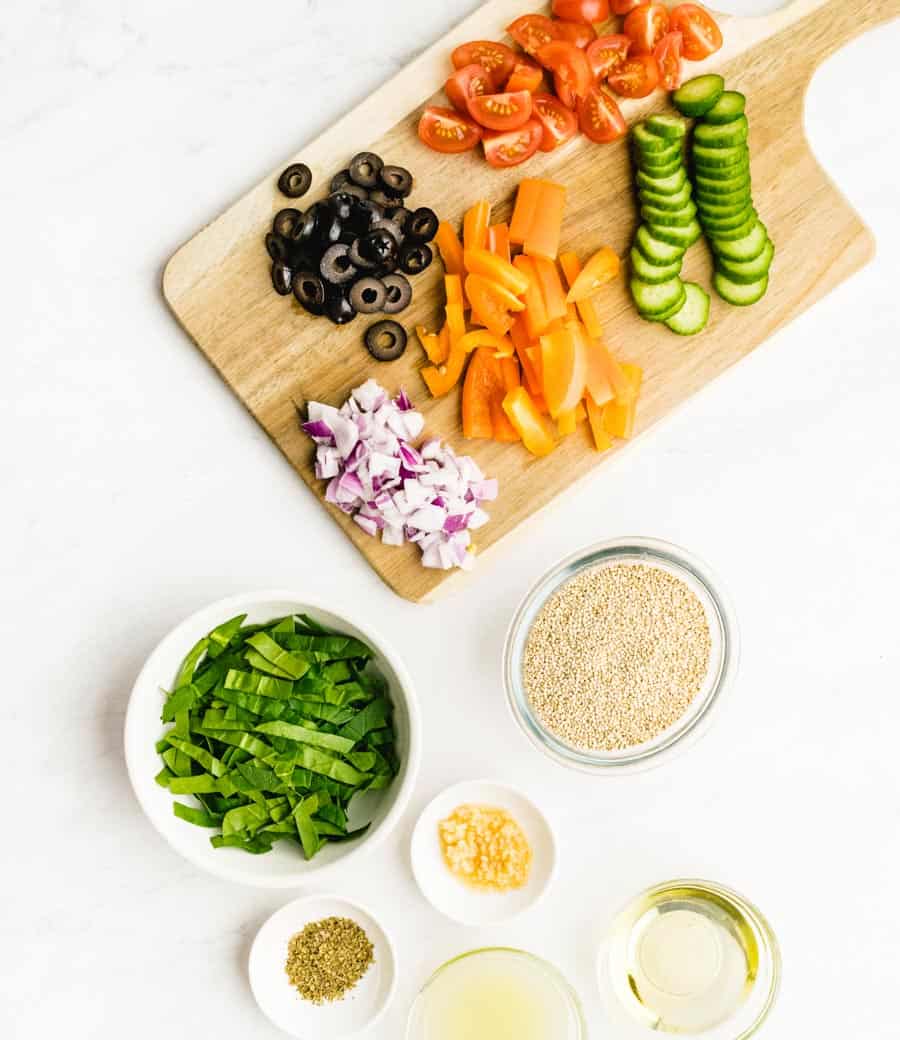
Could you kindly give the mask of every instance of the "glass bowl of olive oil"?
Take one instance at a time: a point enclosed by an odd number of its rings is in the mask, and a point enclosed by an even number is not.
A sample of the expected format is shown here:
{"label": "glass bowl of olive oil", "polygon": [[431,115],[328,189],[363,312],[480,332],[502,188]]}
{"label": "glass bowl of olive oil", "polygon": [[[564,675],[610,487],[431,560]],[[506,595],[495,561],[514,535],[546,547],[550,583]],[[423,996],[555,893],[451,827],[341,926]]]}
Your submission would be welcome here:
{"label": "glass bowl of olive oil", "polygon": [[618,914],[598,956],[598,980],[607,1005],[629,1040],[662,1032],[714,1040],[746,1040],[757,1032],[773,1007],[780,987],[781,959],[777,940],[765,916],[743,896],[716,883],[691,878],[662,883],[640,894]]}
{"label": "glass bowl of olive oil", "polygon": [[502,1037],[514,1037],[518,1040],[584,1040],[586,1033],[584,1017],[575,991],[553,965],[525,951],[509,948],[491,947],[472,950],[444,963],[428,980],[413,1003],[408,1020],[406,1040],[497,1040]]}

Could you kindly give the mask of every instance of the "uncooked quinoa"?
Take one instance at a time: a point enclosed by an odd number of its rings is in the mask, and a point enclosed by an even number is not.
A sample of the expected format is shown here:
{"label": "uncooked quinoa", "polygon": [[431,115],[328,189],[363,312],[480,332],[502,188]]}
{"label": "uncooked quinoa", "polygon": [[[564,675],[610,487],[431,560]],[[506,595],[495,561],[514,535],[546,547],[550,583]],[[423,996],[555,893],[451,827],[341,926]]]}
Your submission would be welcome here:
{"label": "uncooked quinoa", "polygon": [[622,563],[593,568],[575,576],[550,597],[538,614],[526,640],[523,662],[523,684],[535,715],[550,732],[573,747],[589,750],[617,750],[632,747],[656,737],[683,716],[704,683],[711,652],[711,636],[705,611],[696,594],[684,581],[663,569],[645,564]]}
{"label": "uncooked quinoa", "polygon": [[342,999],[361,979],[373,961],[373,946],[363,928],[348,918],[330,917],[308,924],[290,939],[285,969],[291,983],[303,998],[316,1004]]}

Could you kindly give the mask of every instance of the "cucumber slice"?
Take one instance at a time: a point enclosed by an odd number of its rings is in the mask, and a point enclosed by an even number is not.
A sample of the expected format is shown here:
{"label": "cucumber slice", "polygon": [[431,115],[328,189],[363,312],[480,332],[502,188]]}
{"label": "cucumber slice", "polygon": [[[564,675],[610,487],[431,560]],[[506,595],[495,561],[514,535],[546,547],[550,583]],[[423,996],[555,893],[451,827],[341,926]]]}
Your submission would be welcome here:
{"label": "cucumber slice", "polygon": [[678,210],[665,210],[647,205],[641,206],[641,216],[644,221],[654,226],[674,226],[685,227],[694,222],[697,212],[697,207],[692,201]]}
{"label": "cucumber slice", "polygon": [[642,203],[663,210],[679,210],[691,202],[692,192],[689,184],[686,181],[681,190],[672,194],[659,194],[654,191],[643,189],[639,192]]}
{"label": "cucumber slice", "polygon": [[657,134],[651,131],[645,123],[639,123],[632,129],[632,137],[635,144],[641,153],[645,155],[670,151],[674,145],[680,146],[681,135],[673,138]]}
{"label": "cucumber slice", "polygon": [[699,218],[705,233],[711,237],[717,237],[721,233],[728,233],[754,219],[757,215],[751,203],[727,217],[706,217],[702,213]]}
{"label": "cucumber slice", "polygon": [[694,145],[713,148],[725,148],[737,146],[746,142],[750,130],[746,116],[741,115],[728,123],[716,124],[701,123],[694,130]]}
{"label": "cucumber slice", "polygon": [[743,236],[735,240],[729,240],[711,237],[711,245],[718,258],[734,262],[742,262],[751,260],[760,255],[764,249],[768,237],[765,227],[757,218],[747,233]]}
{"label": "cucumber slice", "polygon": [[749,153],[743,162],[723,167],[696,166],[694,170],[694,179],[697,184],[717,181],[731,181],[750,176]]}
{"label": "cucumber slice", "polygon": [[635,242],[638,249],[648,262],[657,266],[666,266],[676,262],[680,264],[686,247],[678,243],[671,243],[659,237],[646,225],[641,225],[636,233]]}
{"label": "cucumber slice", "polygon": [[668,140],[680,140],[686,136],[686,123],[678,117],[664,114],[657,114],[648,118],[643,125],[649,133]]}
{"label": "cucumber slice", "polygon": [[686,297],[679,310],[665,321],[668,328],[679,335],[687,336],[699,333],[707,324],[710,306],[710,297],[700,286],[692,282],[685,282]]}
{"label": "cucumber slice", "polygon": [[687,183],[687,174],[683,166],[679,165],[679,169],[674,173],[666,177],[659,177],[641,170],[637,171],[636,180],[639,189],[644,189],[657,194],[668,195],[678,193]]}
{"label": "cucumber slice", "polygon": [[718,74],[707,74],[693,78],[681,86],[673,95],[672,100],[675,105],[684,115],[694,117],[703,115],[716,104],[724,91],[724,79]]}
{"label": "cucumber slice", "polygon": [[680,278],[676,277],[661,283],[646,283],[637,278],[633,277],[630,281],[631,292],[636,306],[642,316],[653,318],[671,311],[673,307],[680,307],[683,302],[685,294],[685,288]]}
{"label": "cucumber slice", "polygon": [[706,147],[695,144],[692,153],[695,166],[698,170],[711,169],[716,169],[733,166],[749,160],[749,151],[745,144],[728,147]]}
{"label": "cucumber slice", "polygon": [[646,173],[651,176],[659,179],[663,179],[675,174],[680,170],[684,168],[684,159],[680,154],[664,165],[658,166],[648,166],[644,165],[643,160],[638,159],[638,170]]}
{"label": "cucumber slice", "polygon": [[775,249],[771,240],[767,239],[764,249],[758,256],[750,260],[734,262],[719,257],[716,266],[730,281],[740,284],[749,284],[758,281],[767,275],[774,257]]}
{"label": "cucumber slice", "polygon": [[734,224],[731,228],[705,228],[705,233],[709,236],[713,243],[724,243],[738,241],[753,230],[754,224],[759,220],[758,215],[753,207],[749,207],[743,222]]}
{"label": "cucumber slice", "polygon": [[678,301],[665,311],[658,314],[643,314],[639,313],[642,318],[647,321],[659,323],[665,323],[680,310],[684,303],[684,297],[681,297]]}
{"label": "cucumber slice", "polygon": [[717,292],[726,302],[735,306],[748,306],[755,303],[764,296],[768,287],[768,274],[757,281],[749,283],[738,283],[733,281],[718,268],[713,277],[713,285]]}
{"label": "cucumber slice", "polygon": [[[711,179],[705,174],[694,178],[695,189],[698,195],[708,195],[712,197],[731,194],[751,187],[751,178],[748,166],[743,168],[733,176],[722,179]],[[734,167],[729,167],[725,169],[730,172]]]}
{"label": "cucumber slice", "polygon": [[704,114],[704,118],[707,123],[716,124],[730,122],[744,113],[746,100],[744,95],[735,91],[725,91],[711,108]]}
{"label": "cucumber slice", "polygon": [[665,265],[657,265],[646,259],[636,246],[631,249],[630,256],[631,268],[634,276],[643,282],[655,284],[667,281],[678,276],[681,270],[681,256],[675,262]]}
{"label": "cucumber slice", "polygon": [[[643,168],[650,169],[669,164],[675,158],[681,159],[684,155],[681,140],[671,141],[648,134],[647,135],[651,140],[660,144],[662,148],[655,150],[646,149],[642,147],[637,148],[637,157],[639,165]],[[637,129],[642,129],[639,125]]]}
{"label": "cucumber slice", "polygon": [[704,191],[698,191],[694,197],[700,211],[711,216],[726,216],[752,201],[750,185],[749,184],[732,193],[722,194],[709,194]]}
{"label": "cucumber slice", "polygon": [[695,219],[689,226],[650,225],[650,230],[654,237],[668,244],[678,246],[685,250],[697,241],[702,235],[701,225]]}

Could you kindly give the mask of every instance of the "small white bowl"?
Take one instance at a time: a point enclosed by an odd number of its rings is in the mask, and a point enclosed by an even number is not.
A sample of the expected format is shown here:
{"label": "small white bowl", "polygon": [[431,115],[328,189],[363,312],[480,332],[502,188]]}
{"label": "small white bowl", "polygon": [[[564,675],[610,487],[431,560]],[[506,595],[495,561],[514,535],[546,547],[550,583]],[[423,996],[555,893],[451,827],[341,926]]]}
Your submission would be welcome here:
{"label": "small white bowl", "polygon": [[[433,906],[448,917],[464,925],[481,926],[509,920],[537,903],[553,878],[556,866],[556,844],[552,829],[545,815],[524,793],[503,783],[490,780],[479,780],[459,783],[443,791],[425,808],[418,820],[411,841],[411,859],[414,876],[423,894]],[[521,826],[532,849],[533,855],[528,882],[523,888],[499,892],[475,888],[458,879],[447,866],[443,858],[437,826],[458,807],[465,804],[479,804],[507,810]]]}
{"label": "small white bowl", "polygon": [[[381,1016],[393,999],[397,978],[396,954],[390,937],[369,911],[354,903],[333,896],[315,895],[293,901],[274,913],[259,930],[250,951],[248,967],[251,989],[260,1008],[272,1023],[299,1040],[345,1040],[372,1026]],[[285,968],[289,940],[308,923],[332,916],[349,918],[363,928],[374,947],[374,961],[357,985],[338,1001],[316,1005],[302,998],[289,981]]]}
{"label": "small white bowl", "polygon": [[[409,802],[417,775],[421,743],[419,711],[411,680],[400,659],[371,627],[289,591],[268,591],[238,595],[215,603],[188,617],[163,639],[149,657],[135,683],[126,714],[124,739],[127,770],[138,801],[152,824],[175,850],[199,867],[227,880],[268,888],[295,888],[340,865],[353,861],[382,841],[396,824]],[[265,855],[250,855],[236,848],[214,849],[210,843],[210,831],[182,821],[172,813],[173,796],[153,780],[162,765],[154,748],[165,728],[160,719],[164,690],[170,688],[183,658],[195,642],[219,624],[236,615],[247,613],[247,623],[257,623],[302,611],[326,626],[362,639],[375,650],[374,665],[389,684],[401,764],[399,773],[385,791],[357,796],[351,804],[350,827],[371,821],[370,831],[355,841],[328,844],[309,862],[298,848],[282,841]]]}

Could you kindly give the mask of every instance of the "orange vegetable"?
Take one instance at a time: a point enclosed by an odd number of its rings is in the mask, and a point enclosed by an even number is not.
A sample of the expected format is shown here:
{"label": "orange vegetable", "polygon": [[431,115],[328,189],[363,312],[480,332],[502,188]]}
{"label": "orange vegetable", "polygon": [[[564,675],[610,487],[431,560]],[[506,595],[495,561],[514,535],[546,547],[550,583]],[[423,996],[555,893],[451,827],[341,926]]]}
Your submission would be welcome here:
{"label": "orange vegetable", "polygon": [[466,326],[464,313],[462,304],[456,303],[448,303],[445,309],[447,319],[446,323],[449,331],[449,336],[451,345],[463,337],[466,333]]}
{"label": "orange vegetable", "polygon": [[508,392],[503,401],[503,409],[520,436],[527,450],[537,456],[545,456],[555,448],[555,441],[549,425],[543,417],[525,388],[520,386]]}
{"label": "orange vegetable", "polygon": [[509,332],[513,319],[508,311],[523,309],[524,305],[519,299],[498,285],[479,275],[469,274],[466,280],[465,291],[471,305],[473,318],[497,336],[502,338]]}
{"label": "orange vegetable", "polygon": [[482,347],[476,349],[467,368],[462,395],[462,420],[463,436],[468,439],[492,439],[494,435],[494,422],[492,412],[492,401],[502,388],[502,383],[499,365],[489,347]]}
{"label": "orange vegetable", "polygon": [[604,246],[593,255],[583,267],[571,285],[567,298],[567,302],[577,302],[588,298],[594,295],[607,283],[618,276],[620,265],[619,258],[613,250],[608,247]]}
{"label": "orange vegetable", "polygon": [[433,364],[440,363],[443,359],[440,355],[439,335],[430,333],[422,326],[416,326],[416,333],[429,361]]}
{"label": "orange vegetable", "polygon": [[509,228],[507,223],[499,223],[489,227],[488,240],[488,247],[490,251],[504,260],[510,263],[511,259],[509,233]]}
{"label": "orange vegetable", "polygon": [[557,426],[560,436],[564,436],[569,435],[575,432],[577,424],[576,419],[576,413],[574,409],[560,413],[557,419]]}
{"label": "orange vegetable", "polygon": [[612,441],[604,426],[604,409],[596,405],[588,395],[584,401],[596,451],[601,452],[608,450],[612,445]]}
{"label": "orange vegetable", "polygon": [[420,371],[432,396],[438,397],[448,393],[458,382],[462,374],[468,354],[479,347],[491,347],[494,351],[505,349],[506,341],[484,329],[478,329],[464,335],[452,342],[450,352],[445,363],[438,365],[427,366]]}
{"label": "orange vegetable", "polygon": [[539,257],[533,257],[533,262],[540,287],[548,320],[553,321],[567,316],[567,309],[565,293],[562,284],[555,262]]}
{"label": "orange vegetable", "polygon": [[513,443],[521,439],[517,430],[510,421],[502,405],[507,393],[515,389],[521,385],[519,365],[515,358],[506,358],[499,361],[501,376],[502,391],[491,400],[491,412],[493,423],[493,435],[495,440],[504,443]]}
{"label": "orange vegetable", "polygon": [[451,347],[450,326],[446,320],[438,335],[438,347],[439,355],[436,361],[439,364],[445,362],[449,355]]}
{"label": "orange vegetable", "polygon": [[529,284],[529,279],[510,262],[490,252],[483,250],[465,250],[464,255],[464,261],[466,269],[470,273],[482,276],[490,281],[495,283],[518,297],[525,293]]}
{"label": "orange vegetable", "polygon": [[549,323],[537,274],[532,258],[519,254],[514,261],[514,266],[529,279],[529,286],[524,295],[525,309],[524,315],[527,334],[532,342],[536,341],[546,330]]}
{"label": "orange vegetable", "polygon": [[451,275],[459,275],[464,273],[463,260],[463,248],[455,229],[449,222],[443,221],[439,225],[435,240],[447,273]]}
{"label": "orange vegetable", "polygon": [[447,305],[458,304],[464,306],[465,302],[462,286],[462,277],[457,273],[452,275],[446,275],[444,279]]}
{"label": "orange vegetable", "polygon": [[532,395],[541,393],[541,386],[538,373],[531,359],[528,348],[532,345],[525,326],[523,315],[517,315],[513,322],[509,335],[522,368],[525,384]]}
{"label": "orange vegetable", "polygon": [[627,439],[631,437],[633,433],[637,401],[642,380],[643,373],[640,367],[632,364],[623,363],[621,367],[628,381],[631,393],[631,399],[626,403],[621,403],[617,400],[609,403],[603,407],[603,426],[607,433],[617,437]]}
{"label": "orange vegetable", "polygon": [[[593,299],[589,298],[578,302],[577,309],[591,339],[597,340],[601,339],[603,334],[602,325],[597,314]],[[581,264],[577,256],[574,252],[570,251],[560,254],[559,260],[569,287],[573,285],[581,271]]]}
{"label": "orange vegetable", "polygon": [[569,326],[564,326],[541,337],[541,347],[543,382],[543,391],[552,417],[557,418],[562,413],[574,409],[584,395],[587,372],[587,357],[584,341],[576,328]]}
{"label": "orange vegetable", "polygon": [[525,238],[523,251],[529,256],[555,260],[558,253],[566,194],[563,186],[547,181],[542,181],[539,203],[533,222]]}
{"label": "orange vegetable", "polygon": [[579,321],[573,324],[582,338],[587,359],[586,392],[598,407],[613,399],[614,393],[610,382],[609,375],[611,368],[610,362],[618,368],[617,364],[602,343],[590,339],[585,328]]}
{"label": "orange vegetable", "polygon": [[480,200],[465,213],[463,225],[463,243],[464,249],[486,249],[488,230],[490,222],[491,204],[486,200]]}
{"label": "orange vegetable", "polygon": [[531,228],[534,223],[540,199],[542,182],[534,179],[524,179],[519,184],[516,201],[509,229],[509,240],[512,244],[523,245]]}

